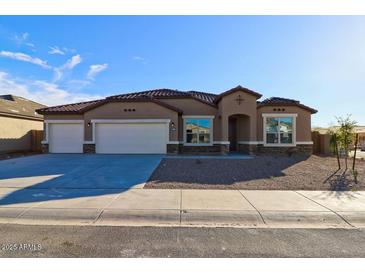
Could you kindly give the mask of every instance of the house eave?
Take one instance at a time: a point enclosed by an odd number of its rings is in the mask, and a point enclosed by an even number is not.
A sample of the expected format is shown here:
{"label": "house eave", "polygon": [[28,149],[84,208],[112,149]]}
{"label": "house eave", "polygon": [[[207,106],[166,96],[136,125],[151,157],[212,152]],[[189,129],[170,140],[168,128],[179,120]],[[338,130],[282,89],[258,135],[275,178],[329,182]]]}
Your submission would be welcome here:
{"label": "house eave", "polygon": [[257,105],[257,109],[262,108],[260,107],[271,106],[294,106],[307,110],[311,112],[311,114],[314,114],[318,112],[317,110],[309,107],[305,105],[298,103],[258,103]]}
{"label": "house eave", "polygon": [[24,119],[28,120],[39,121],[43,121],[43,118],[42,117],[26,116],[28,115],[15,114],[4,112],[0,112],[0,116],[14,118]]}

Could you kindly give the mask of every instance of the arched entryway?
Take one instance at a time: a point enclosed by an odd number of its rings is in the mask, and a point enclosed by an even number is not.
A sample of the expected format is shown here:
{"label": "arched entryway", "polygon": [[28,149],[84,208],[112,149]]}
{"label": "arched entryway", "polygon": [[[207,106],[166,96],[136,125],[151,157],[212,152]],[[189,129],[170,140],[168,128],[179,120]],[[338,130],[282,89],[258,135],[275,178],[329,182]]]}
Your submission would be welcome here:
{"label": "arched entryway", "polygon": [[251,140],[250,139],[250,123],[251,121],[249,116],[241,114],[235,114],[228,117],[228,136],[230,144],[230,151],[238,151],[239,149],[239,144],[243,142]]}

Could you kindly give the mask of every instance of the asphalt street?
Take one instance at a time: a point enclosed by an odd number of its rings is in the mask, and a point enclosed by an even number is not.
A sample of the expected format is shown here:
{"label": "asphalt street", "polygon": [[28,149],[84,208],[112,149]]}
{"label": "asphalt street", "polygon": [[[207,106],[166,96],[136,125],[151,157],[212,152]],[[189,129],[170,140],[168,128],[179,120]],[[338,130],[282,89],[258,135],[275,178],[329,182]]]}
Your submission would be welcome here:
{"label": "asphalt street", "polygon": [[365,257],[365,230],[359,229],[268,229],[218,228],[144,227],[78,226],[37,226],[0,224],[0,257]]}

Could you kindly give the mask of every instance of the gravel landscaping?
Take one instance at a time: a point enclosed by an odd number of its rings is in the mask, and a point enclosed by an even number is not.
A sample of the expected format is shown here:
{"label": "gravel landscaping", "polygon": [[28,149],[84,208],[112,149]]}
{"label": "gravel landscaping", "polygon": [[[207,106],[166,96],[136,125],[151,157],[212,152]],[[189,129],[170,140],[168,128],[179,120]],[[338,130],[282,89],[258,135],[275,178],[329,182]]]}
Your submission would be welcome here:
{"label": "gravel landscaping", "polygon": [[223,159],[163,159],[146,184],[144,188],[161,188],[170,189],[174,188],[193,189],[231,189],[274,190],[365,190],[365,161],[359,159],[356,163],[357,177],[357,183],[354,179],[352,171],[352,161],[349,160],[349,168],[346,172],[344,168],[345,163],[343,158],[341,161],[342,168],[338,171],[337,159],[333,157],[322,157],[313,155],[309,157],[294,156],[290,157],[286,156],[256,156],[255,158],[247,160]]}

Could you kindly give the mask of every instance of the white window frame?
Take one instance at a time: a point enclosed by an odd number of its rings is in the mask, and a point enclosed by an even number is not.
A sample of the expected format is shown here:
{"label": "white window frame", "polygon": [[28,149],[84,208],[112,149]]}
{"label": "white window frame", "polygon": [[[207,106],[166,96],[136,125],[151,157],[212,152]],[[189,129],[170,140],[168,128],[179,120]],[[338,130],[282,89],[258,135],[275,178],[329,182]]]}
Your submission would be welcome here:
{"label": "white window frame", "polygon": [[[262,114],[263,120],[263,138],[264,140],[263,145],[267,147],[293,147],[297,145],[296,138],[296,122],[297,114],[289,113],[285,113],[280,114],[276,113],[264,113]],[[267,143],[266,128],[267,118],[291,118],[293,119],[292,142],[291,144],[284,143],[280,143],[280,132],[278,137],[279,139],[279,143]]]}
{"label": "white window frame", "polygon": [[[184,146],[213,146],[213,122],[214,116],[210,115],[200,115],[196,116],[194,115],[190,115],[186,116],[184,115],[182,116],[183,120],[183,142]],[[210,126],[211,124],[210,133],[210,138],[209,143],[187,143],[186,138],[186,120],[189,119],[206,119],[210,120]]]}

